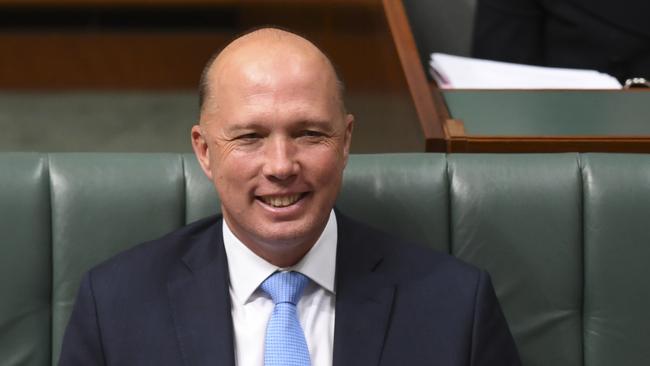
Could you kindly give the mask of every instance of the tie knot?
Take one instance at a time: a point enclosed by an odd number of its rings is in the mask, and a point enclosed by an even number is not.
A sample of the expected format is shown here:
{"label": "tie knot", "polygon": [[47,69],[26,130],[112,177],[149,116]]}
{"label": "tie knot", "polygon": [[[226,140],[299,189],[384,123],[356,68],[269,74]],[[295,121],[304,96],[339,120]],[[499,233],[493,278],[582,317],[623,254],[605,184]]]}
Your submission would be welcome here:
{"label": "tie knot", "polygon": [[267,278],[260,286],[262,290],[268,294],[276,305],[280,303],[284,303],[288,302],[296,306],[309,279],[301,273],[291,271],[293,272],[276,272]]}

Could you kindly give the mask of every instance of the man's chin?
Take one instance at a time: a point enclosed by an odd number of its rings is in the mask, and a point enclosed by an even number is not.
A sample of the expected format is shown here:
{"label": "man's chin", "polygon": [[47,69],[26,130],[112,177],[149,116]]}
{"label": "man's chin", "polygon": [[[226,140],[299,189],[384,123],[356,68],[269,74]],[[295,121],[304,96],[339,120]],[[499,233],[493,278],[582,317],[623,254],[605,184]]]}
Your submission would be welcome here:
{"label": "man's chin", "polygon": [[296,264],[313,246],[318,239],[319,235],[305,233],[300,231],[274,231],[272,232],[259,233],[262,235],[250,245],[247,245],[251,251],[267,261],[279,267],[289,267]]}
{"label": "man's chin", "polygon": [[230,227],[234,234],[251,250],[262,257],[266,257],[269,253],[275,253],[274,256],[284,253],[306,252],[313,246],[320,236],[327,222],[329,216],[323,217],[315,217],[311,215],[301,215],[295,218],[268,217],[258,212],[248,216],[248,220],[244,222],[233,220],[227,220]]}
{"label": "man's chin", "polygon": [[257,232],[256,236],[259,241],[265,243],[270,246],[287,247],[307,245],[312,246],[320,236],[324,226],[311,222],[307,222],[303,219],[270,222],[265,225],[263,229]]}
{"label": "man's chin", "polygon": [[[263,242],[265,246],[278,247],[294,247],[304,245],[311,241],[315,241],[314,236],[318,239],[318,235],[301,230],[280,230],[276,231],[271,231],[263,233],[259,238],[259,242]],[[288,226],[292,223],[284,223],[284,226]]]}

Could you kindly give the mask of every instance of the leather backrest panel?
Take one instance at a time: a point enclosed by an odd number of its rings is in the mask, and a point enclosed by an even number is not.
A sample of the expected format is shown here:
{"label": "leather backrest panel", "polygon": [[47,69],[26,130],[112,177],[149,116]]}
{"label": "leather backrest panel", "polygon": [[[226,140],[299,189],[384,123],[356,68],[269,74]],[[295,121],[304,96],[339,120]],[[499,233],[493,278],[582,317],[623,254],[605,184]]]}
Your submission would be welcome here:
{"label": "leather backrest panel", "polygon": [[[525,365],[564,366],[647,365],[650,359],[648,310],[650,306],[650,292],[646,283],[650,275],[650,155],[618,154],[504,154],[498,155],[389,154],[350,156],[337,208],[348,215],[379,228],[452,254],[489,271]],[[192,154],[55,154],[1,153],[0,164],[0,365],[46,366],[57,361],[62,335],[83,273],[92,266],[118,252],[146,240],[153,239],[197,219],[219,212],[219,200],[211,182],[205,177]]]}
{"label": "leather backrest panel", "polygon": [[525,365],[540,366],[580,365],[582,361],[582,347],[581,310],[582,306],[581,189],[580,171],[577,154],[545,155],[506,155],[477,154],[473,155],[450,155],[449,160],[451,192],[452,254],[489,271]]}
{"label": "leather backrest panel", "polygon": [[0,350],[0,364],[8,366],[28,365],[33,366],[47,365],[50,361],[51,282],[50,203],[46,157],[38,154],[20,153],[10,154],[2,153],[0,157]]}
{"label": "leather backrest panel", "polygon": [[343,212],[372,226],[410,240],[425,244],[430,247],[445,252],[449,252],[448,241],[448,201],[446,159],[444,154],[398,154],[378,155],[351,155],[344,176],[344,184],[336,206]]}
{"label": "leather backrest panel", "polygon": [[82,274],[91,267],[117,253],[138,243],[158,237],[184,224],[184,183],[181,157],[176,154],[52,154],[50,160],[51,188],[52,192],[53,284],[52,324],[53,362],[57,360],[62,336],[75,298]]}
{"label": "leather backrest panel", "polygon": [[189,223],[208,216],[216,214],[221,212],[220,201],[213,184],[202,171],[194,154],[184,154],[182,157],[183,161],[185,182],[185,200],[186,204],[185,213],[185,223]]}
{"label": "leather backrest panel", "polygon": [[650,224],[650,155],[614,154],[589,154],[583,156],[585,191],[585,299],[584,318],[585,364],[591,366],[620,365],[650,365],[650,318],[648,314],[650,307]]}

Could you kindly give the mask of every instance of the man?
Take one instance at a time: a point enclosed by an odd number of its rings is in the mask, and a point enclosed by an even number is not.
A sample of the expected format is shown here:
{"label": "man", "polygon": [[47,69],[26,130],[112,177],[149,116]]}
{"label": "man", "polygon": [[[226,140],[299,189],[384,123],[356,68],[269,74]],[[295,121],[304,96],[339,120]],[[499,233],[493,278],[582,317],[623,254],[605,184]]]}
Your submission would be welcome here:
{"label": "man", "polygon": [[[395,239],[357,223],[332,211],[348,156],[354,118],[344,110],[341,84],[328,58],[303,37],[277,29],[262,29],[242,36],[226,47],[205,69],[202,79],[200,124],[192,128],[192,143],[201,167],[214,184],[221,198],[223,217],[206,218],[152,242],[138,246],[91,270],[84,278],[64,340],[60,365],[399,365],[519,365],[516,350],[487,275],[448,256],[414,246],[402,245]],[[296,289],[287,300],[278,300],[278,289]]]}

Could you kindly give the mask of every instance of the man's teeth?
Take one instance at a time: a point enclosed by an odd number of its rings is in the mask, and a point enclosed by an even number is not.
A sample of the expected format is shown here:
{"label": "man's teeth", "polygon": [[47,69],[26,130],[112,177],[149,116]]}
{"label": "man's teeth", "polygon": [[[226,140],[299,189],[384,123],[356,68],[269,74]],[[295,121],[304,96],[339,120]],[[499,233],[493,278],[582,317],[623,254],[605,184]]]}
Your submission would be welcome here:
{"label": "man's teeth", "polygon": [[274,207],[285,207],[293,204],[299,200],[301,194],[293,194],[295,195],[282,196],[266,197],[262,197],[262,200],[267,204]]}

